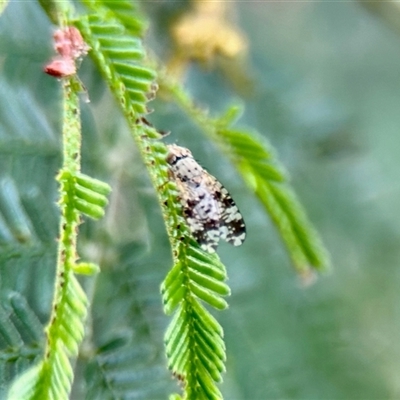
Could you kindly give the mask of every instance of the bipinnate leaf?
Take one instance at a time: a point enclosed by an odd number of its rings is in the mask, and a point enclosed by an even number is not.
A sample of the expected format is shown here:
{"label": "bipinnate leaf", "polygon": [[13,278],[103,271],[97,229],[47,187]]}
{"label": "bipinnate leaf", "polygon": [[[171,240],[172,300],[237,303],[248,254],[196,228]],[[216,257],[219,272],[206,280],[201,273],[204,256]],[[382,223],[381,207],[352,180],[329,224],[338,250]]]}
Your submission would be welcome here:
{"label": "bipinnate leaf", "polygon": [[86,42],[91,48],[91,55],[123,110],[130,123],[134,124],[137,117],[147,113],[146,103],[153,95],[155,74],[153,70],[142,65],[141,61],[144,57],[144,52],[141,41],[137,37],[133,36],[117,18],[99,6],[96,12],[80,18],[76,23]]}
{"label": "bipinnate leaf", "polygon": [[167,276],[161,288],[164,301],[165,313],[176,312],[165,334],[165,342],[168,359],[168,365],[174,375],[184,382],[185,398],[222,398],[216,383],[222,381],[222,374],[225,370],[225,346],[223,340],[223,330],[216,320],[201,303],[204,302],[217,309],[223,309],[228,306],[222,296],[230,295],[229,287],[225,284],[226,276],[225,270],[216,255],[207,253],[192,243],[179,245],[176,257],[177,262]]}
{"label": "bipinnate leaf", "polygon": [[268,212],[276,226],[286,246],[296,268],[300,274],[306,276],[312,269],[320,271],[326,270],[329,266],[329,257],[316,231],[313,227],[297,197],[289,184],[289,180],[285,171],[276,160],[275,153],[265,139],[254,133],[221,127],[217,123],[216,136],[216,141],[224,152],[238,168],[245,181],[257,196]]}
{"label": "bipinnate leaf", "polygon": [[60,295],[61,295],[58,305],[57,319],[53,319],[47,327],[47,347],[45,351],[44,359],[24,373],[15,381],[10,390],[8,400],[15,400],[48,398],[51,392],[51,398],[58,399],[64,399],[68,397],[72,381],[73,375],[72,368],[70,364],[69,357],[76,356],[78,352],[78,347],[83,337],[84,331],[83,322],[86,314],[87,306],[87,298],[72,272],[69,272],[64,279]]}
{"label": "bipinnate leaf", "polygon": [[[81,19],[76,23],[91,50],[91,54],[123,111],[158,194],[174,255],[174,266],[162,286],[163,298],[166,314],[172,313],[177,310],[170,327],[176,339],[168,347],[169,365],[174,375],[185,382],[184,389],[186,398],[221,398],[220,393],[215,383],[221,381],[221,373],[224,369],[225,354],[222,339],[222,329],[200,304],[201,300],[218,309],[226,309],[227,303],[221,296],[229,294],[229,289],[224,282],[226,278],[225,270],[217,256],[210,256],[200,249],[191,236],[182,215],[182,210],[176,198],[177,192],[176,186],[169,179],[166,161],[167,150],[164,144],[154,140],[162,136],[141,117],[147,110],[146,103],[154,92],[155,72],[139,63],[143,55],[140,41],[130,38],[129,29],[117,18],[103,18],[100,12]],[[210,333],[206,334],[201,332],[200,328],[207,325],[210,320],[215,322],[209,326]],[[217,350],[218,358],[212,358],[210,349],[214,346]],[[211,343],[211,348],[206,344],[205,335]],[[178,328],[180,335],[176,334]]]}
{"label": "bipinnate leaf", "polygon": [[218,118],[214,119],[208,116],[207,112],[196,106],[190,97],[180,85],[169,78],[164,71],[160,69],[159,74],[160,87],[196,122],[209,139],[216,143],[219,148],[231,161],[243,178],[248,187],[258,198],[274,222],[298,273],[307,281],[313,275],[313,271],[326,271],[330,265],[329,255],[322,243],[321,239],[309,220],[301,204],[290,185],[288,175],[279,162],[270,144],[256,132],[245,129],[239,129],[231,126],[240,113],[240,109],[236,106],[229,108],[225,114]]}

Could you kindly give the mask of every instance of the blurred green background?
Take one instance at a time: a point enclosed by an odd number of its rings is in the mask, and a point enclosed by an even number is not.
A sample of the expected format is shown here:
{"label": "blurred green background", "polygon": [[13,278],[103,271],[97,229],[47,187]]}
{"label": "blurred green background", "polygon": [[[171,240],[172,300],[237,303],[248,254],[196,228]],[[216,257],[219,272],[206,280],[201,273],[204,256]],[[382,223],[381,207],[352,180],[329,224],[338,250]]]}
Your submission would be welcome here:
{"label": "blurred green background", "polygon": [[[255,83],[252,91],[241,97],[218,68],[206,70],[192,65],[185,82],[195,100],[217,115],[240,97],[246,108],[240,124],[257,129],[274,145],[309,216],[321,234],[332,257],[333,270],[310,287],[303,287],[269,218],[231,166],[174,105],[157,100],[150,104],[155,110],[150,119],[158,129],[173,131],[166,141],[189,147],[201,164],[224,183],[238,204],[248,226],[248,239],[241,248],[220,247],[219,254],[228,269],[232,294],[228,311],[215,314],[225,330],[228,357],[225,378],[221,388],[226,399],[395,399],[400,397],[400,308],[399,303],[400,261],[400,156],[400,35],[381,16],[356,2],[263,2],[243,1],[234,3],[237,22],[249,40],[248,75]],[[79,245],[81,259],[100,263],[103,272],[96,278],[82,281],[93,303],[88,325],[89,331],[78,364],[72,399],[163,398],[177,388],[165,369],[162,339],[168,320],[162,313],[159,286],[171,265],[168,243],[158,205],[144,168],[122,117],[90,60],[85,59],[80,72],[91,102],[82,101],[83,137],[83,172],[110,183],[113,191],[105,219],[82,224]],[[50,311],[57,233],[57,186],[54,179],[60,166],[60,83],[42,73],[42,67],[53,54],[51,42],[52,27],[37,2],[11,2],[0,18],[0,277],[2,308],[7,311],[11,296],[20,293],[43,324]],[[165,29],[169,20],[185,3],[167,2],[143,2],[151,23],[148,44],[161,54],[168,54]],[[127,357],[122,370],[130,395],[122,396],[122,385],[112,394],[94,389],[108,372],[102,363],[111,348]],[[23,354],[15,361],[7,361],[3,351],[0,372],[0,395],[12,377],[32,362],[38,353]],[[23,342],[35,349],[35,341],[26,336]]]}

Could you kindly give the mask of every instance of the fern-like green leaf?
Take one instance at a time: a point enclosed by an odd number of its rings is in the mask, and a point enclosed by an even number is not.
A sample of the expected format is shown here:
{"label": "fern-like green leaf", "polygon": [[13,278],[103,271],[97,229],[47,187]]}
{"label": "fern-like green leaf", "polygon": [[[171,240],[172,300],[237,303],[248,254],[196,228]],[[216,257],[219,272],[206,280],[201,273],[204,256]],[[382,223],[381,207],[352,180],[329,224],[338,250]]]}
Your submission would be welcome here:
{"label": "fern-like green leaf", "polygon": [[[43,328],[37,316],[29,306],[27,300],[17,292],[9,292],[5,297],[0,308],[0,375],[1,381],[9,381],[16,375],[21,373],[36,361],[42,355],[44,341]],[[0,387],[0,394],[1,398],[5,398],[4,387]]]}
{"label": "fern-like green leaf", "polygon": [[62,171],[59,177],[60,182],[65,186],[71,187],[74,207],[82,213],[94,219],[100,219],[104,214],[104,207],[108,204],[107,195],[112,190],[109,186],[103,182],[94,179],[83,174],[73,175],[68,171]]}
{"label": "fern-like green leaf", "polygon": [[287,175],[282,167],[278,163],[270,146],[264,139],[245,131],[240,131],[223,127],[219,128],[217,124],[216,140],[223,150],[237,167],[247,183],[253,190],[267,210],[278,229],[281,236],[298,271],[305,276],[313,269],[320,270],[326,269],[329,264],[328,256],[317,233],[308,219],[302,206],[288,183]]}
{"label": "fern-like green leaf", "polygon": [[86,394],[86,399],[111,399],[120,398],[159,399],[163,398],[167,375],[165,373],[165,369],[161,367],[157,361],[157,356],[154,348],[148,344],[138,343],[126,343],[117,339],[117,342],[100,349],[90,362],[88,374],[88,390]]}
{"label": "fern-like green leaf", "polygon": [[166,161],[167,150],[165,145],[157,141],[143,139],[151,135],[151,127],[144,124],[137,127],[143,141],[144,157],[157,190],[173,251],[174,265],[161,286],[165,313],[170,314],[175,313],[165,335],[165,341],[169,367],[176,378],[183,382],[186,399],[210,398],[221,399],[221,394],[215,383],[222,381],[221,373],[225,370],[225,348],[222,328],[202,304],[202,301],[217,309],[225,309],[227,304],[223,297],[230,294],[229,287],[225,284],[226,270],[217,255],[205,252],[192,237],[184,219],[180,203],[177,198],[178,192],[174,182],[170,181]]}
{"label": "fern-like green leaf", "polygon": [[167,276],[161,287],[165,311],[168,314],[176,311],[165,335],[166,349],[169,361],[169,367],[175,376],[184,382],[186,398],[220,398],[221,394],[214,383],[222,381],[221,375],[225,370],[225,346],[223,340],[223,331],[220,325],[202,305],[201,300],[217,309],[223,309],[227,307],[227,303],[221,296],[230,295],[229,287],[225,284],[226,276],[225,268],[219,261],[217,256],[204,252],[193,242],[179,244],[177,249],[176,263]]}
{"label": "fern-like green leaf", "polygon": [[132,37],[119,20],[114,18],[108,14],[101,8],[99,8],[99,13],[83,17],[76,22],[76,26],[80,29],[85,40],[91,48],[91,54],[117,99],[127,113],[128,118],[136,119],[141,114],[147,113],[146,104],[151,93],[155,75],[152,70],[141,65],[139,62],[144,56],[144,52],[141,44],[137,37]]}
{"label": "fern-like green leaf", "polygon": [[163,71],[159,71],[159,79],[161,86],[192,118],[210,139],[215,142],[238,170],[248,186],[255,194],[269,213],[279,232],[284,242],[295,267],[302,277],[308,279],[313,274],[313,270],[323,271],[329,267],[329,257],[316,231],[307,217],[304,210],[289,184],[289,180],[284,169],[277,160],[275,153],[265,139],[253,132],[247,130],[232,128],[231,124],[238,117],[238,107],[231,107],[225,115],[217,119],[210,118],[205,111],[195,105],[183,88],[168,78]]}
{"label": "fern-like green leaf", "polygon": [[[166,342],[170,368],[175,376],[184,382],[185,396],[190,399],[207,398],[220,398],[221,395],[215,383],[221,381],[221,373],[224,369],[225,349],[222,338],[222,329],[201,304],[202,300],[217,309],[225,309],[228,305],[222,296],[229,294],[229,289],[224,282],[226,278],[225,268],[221,264],[216,255],[210,255],[201,250],[191,236],[184,220],[177,196],[177,188],[173,182],[169,182],[168,169],[166,161],[167,150],[164,144],[155,140],[160,137],[156,130],[150,127],[139,117],[147,111],[146,103],[153,89],[154,72],[140,64],[142,50],[139,43],[118,19],[111,18],[106,13],[102,15],[90,15],[76,23],[92,50],[91,54],[98,65],[124,113],[151,177],[158,194],[174,255],[174,266],[162,287],[165,312],[171,313],[178,308],[166,336]],[[172,342],[170,336],[175,338]],[[213,324],[207,325],[212,320]]]}
{"label": "fern-like green leaf", "polygon": [[144,16],[141,14],[139,9],[135,2],[126,0],[120,0],[116,2],[115,0],[100,0],[96,1],[90,0],[82,0],[82,2],[89,8],[97,12],[102,5],[109,13],[133,36],[137,36],[142,37],[147,27]]}
{"label": "fern-like green leaf", "polygon": [[21,376],[13,385],[8,396],[10,400],[19,400],[37,398],[49,398],[49,394],[52,393],[50,398],[59,399],[67,398],[70,390],[73,374],[68,358],[72,356],[76,356],[78,351],[78,346],[83,337],[84,330],[83,321],[86,315],[87,303],[87,298],[72,272],[68,272],[64,277],[61,293],[62,299],[58,308],[57,313],[58,318],[51,321],[47,329],[48,341],[48,349],[43,360]]}
{"label": "fern-like green leaf", "polygon": [[0,183],[1,190],[0,191],[0,207],[5,220],[8,222],[8,226],[14,237],[20,242],[33,242],[33,229],[28,217],[24,211],[18,191],[13,181],[8,178],[4,178]]}
{"label": "fern-like green leaf", "polygon": [[88,300],[74,274],[74,267],[77,257],[76,250],[77,230],[80,219],[79,210],[96,219],[103,214],[103,207],[107,201],[103,195],[107,190],[106,185],[80,174],[80,149],[81,137],[80,117],[77,90],[80,86],[75,84],[72,79],[63,83],[64,103],[64,115],[63,136],[64,158],[63,167],[59,175],[60,189],[60,198],[59,203],[61,210],[60,233],[53,305],[50,321],[46,328],[47,340],[44,358],[36,365],[27,371],[14,382],[9,394],[9,399],[67,399],[70,393],[73,376],[73,371],[69,357],[76,357],[84,333],[84,321],[87,312]]}

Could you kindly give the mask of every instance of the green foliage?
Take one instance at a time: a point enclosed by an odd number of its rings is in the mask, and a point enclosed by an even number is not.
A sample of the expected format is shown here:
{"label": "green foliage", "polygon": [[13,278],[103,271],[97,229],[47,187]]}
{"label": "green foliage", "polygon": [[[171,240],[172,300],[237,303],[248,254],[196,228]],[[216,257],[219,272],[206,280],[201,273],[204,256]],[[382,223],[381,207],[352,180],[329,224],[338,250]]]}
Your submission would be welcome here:
{"label": "green foliage", "polygon": [[[4,350],[1,353],[1,379],[7,381],[12,377],[22,372],[31,364],[38,361],[43,352],[42,344],[43,340],[43,332],[42,325],[34,312],[29,306],[25,298],[18,293],[14,292],[9,292],[2,303],[0,310],[0,340],[1,346]],[[6,393],[0,392],[3,398]]]}
{"label": "green foliage", "polygon": [[[227,304],[220,296],[229,294],[229,289],[223,281],[226,279],[225,270],[216,256],[210,256],[201,251],[193,241],[183,219],[179,203],[176,199],[177,192],[174,184],[168,181],[165,145],[153,140],[159,136],[155,130],[145,124],[138,124],[137,116],[147,111],[142,105],[151,91],[154,74],[146,67],[139,67],[133,62],[141,59],[142,53],[140,43],[129,37],[128,31],[115,20],[108,25],[97,14],[77,23],[81,29],[87,42],[94,50],[94,57],[121,106],[132,128],[134,136],[159,195],[174,255],[174,267],[164,282],[162,289],[166,313],[170,313],[179,305],[180,309],[176,314],[165,336],[169,366],[175,376],[184,382],[184,388],[187,398],[220,397],[221,395],[214,383],[221,381],[220,373],[224,371],[225,349],[222,339],[222,329],[207,311],[199,304],[199,298],[217,309],[225,309]],[[177,340],[178,332],[183,332],[183,339]],[[213,346],[218,350],[213,357]],[[210,325],[210,320],[216,323]]]}
{"label": "green foliage", "polygon": [[91,55],[117,100],[121,105],[130,124],[134,127],[136,119],[142,114],[147,114],[146,103],[151,93],[155,74],[152,70],[143,66],[141,62],[144,56],[144,51],[141,42],[138,37],[134,37],[113,15],[106,12],[102,7],[98,7],[95,14],[91,14],[76,21],[76,25],[80,30],[85,40],[92,50]]}
{"label": "green foliage", "polygon": [[173,373],[183,384],[187,398],[204,399],[208,398],[217,399],[222,395],[214,383],[222,381],[221,373],[225,371],[226,354],[222,328],[212,315],[201,305],[202,301],[217,309],[222,310],[227,307],[227,302],[220,296],[226,296],[230,294],[230,289],[224,282],[226,278],[226,271],[216,255],[208,254],[200,249],[194,243],[178,245],[176,263],[165,279],[161,288],[163,296],[164,309],[167,314],[175,313],[165,335],[166,350],[169,360],[169,367]]}
{"label": "green foliage", "polygon": [[71,202],[74,208],[82,213],[95,220],[104,216],[104,208],[108,203],[107,196],[112,189],[107,184],[80,173],[76,175],[72,175],[69,171],[65,170],[60,173],[59,178],[58,178],[61,184],[65,189],[65,200]]}
{"label": "green foliage", "polygon": [[100,11],[102,4],[104,7],[104,11],[109,15],[111,14],[126,30],[130,35],[132,37],[139,37],[143,36],[147,26],[146,22],[137,5],[131,1],[123,0],[116,2],[112,0],[102,0],[98,1],[88,0],[81,1],[90,9],[91,9],[97,13]]}
{"label": "green foliage", "polygon": [[216,141],[238,169],[250,189],[254,192],[266,209],[274,222],[286,246],[294,264],[298,272],[305,278],[311,274],[313,269],[324,271],[330,266],[328,256],[317,233],[310,223],[302,206],[293,191],[288,184],[288,179],[282,167],[277,161],[269,144],[255,134],[251,135],[248,131],[231,129],[223,120],[217,122],[216,133]]}
{"label": "green foliage", "polygon": [[148,344],[136,342],[135,343],[125,337],[117,337],[100,348],[90,362],[87,371],[88,390],[85,394],[85,398],[90,399],[112,399],[133,396],[141,398],[162,398],[165,381],[165,368],[157,363],[154,362],[157,356],[156,349]]}
{"label": "green foliage", "polygon": [[288,183],[288,178],[284,169],[277,160],[275,153],[266,140],[262,138],[258,134],[245,129],[232,128],[231,125],[240,111],[236,106],[232,107],[221,118],[211,119],[204,110],[195,106],[192,100],[179,85],[169,79],[165,73],[160,73],[160,79],[161,89],[171,96],[190,116],[199,126],[209,139],[216,143],[224,154],[228,157],[242,176],[250,190],[257,196],[273,220],[287,248],[296,269],[305,280],[310,279],[314,270],[325,271],[329,266],[329,257],[317,233],[308,219],[302,206]]}
{"label": "green foliage", "polygon": [[[163,136],[144,119],[148,111],[147,102],[155,96],[156,71],[145,58],[145,53],[141,40],[145,24],[134,5],[126,1],[82,1],[89,14],[73,16],[73,23],[80,31],[85,41],[90,47],[90,54],[121,109],[155,188],[163,215],[172,251],[173,265],[161,287],[165,314],[174,315],[164,336],[169,368],[183,387],[183,399],[220,399],[222,395],[218,387],[226,368],[226,353],[222,327],[205,306],[224,311],[229,306],[224,298],[230,294],[226,270],[217,255],[204,252],[193,239],[183,217],[176,186],[171,182],[166,161],[167,148],[160,140]],[[74,274],[93,275],[100,269],[96,264],[88,262],[77,263],[77,234],[82,214],[96,220],[103,217],[110,186],[80,172],[81,144],[80,115],[77,90],[82,86],[73,79],[63,81],[64,118],[63,123],[63,165],[58,176],[61,217],[57,264],[51,316],[46,328],[46,342],[43,358],[16,380],[9,393],[9,399],[63,399],[69,397],[74,376],[73,364],[85,334],[85,324],[89,300]],[[232,109],[219,119],[213,119],[194,106],[182,87],[171,83],[162,75],[160,83],[220,147],[237,168],[252,191],[258,196],[276,224],[298,270],[306,276],[312,268],[323,270],[329,263],[320,242],[288,184],[286,175],[267,143],[249,131],[230,127],[236,112]],[[151,361],[155,356],[152,348],[140,347],[139,342],[112,334],[105,344],[83,347],[81,358],[87,357],[87,398],[123,398],[147,395],[143,384],[152,385],[152,380],[159,370]],[[13,190],[12,183],[4,181],[9,187],[3,196],[9,196],[4,202],[11,205],[9,212],[14,234],[21,243],[29,239],[29,222],[19,206],[17,190]],[[3,313],[0,329],[9,347],[23,348],[24,342],[10,340],[16,328],[8,315]],[[31,329],[38,329],[32,313],[24,312],[22,319]],[[4,223],[4,237],[9,238],[8,227]],[[138,364],[144,369],[139,372],[134,368]],[[59,20],[68,20],[67,15],[62,15]],[[47,11],[52,14],[53,5]]]}
{"label": "green foliage", "polygon": [[66,272],[62,284],[62,290],[59,294],[60,298],[55,301],[54,306],[57,310],[54,314],[55,318],[49,324],[47,330],[47,346],[44,359],[36,365],[24,373],[13,385],[10,390],[8,398],[14,400],[20,399],[45,398],[63,399],[68,397],[71,387],[73,376],[73,371],[68,357],[77,355],[78,351],[78,346],[82,339],[84,334],[83,320],[86,314],[87,303],[87,299],[78,282],[72,272]]}
{"label": "green foliage", "polygon": [[79,173],[80,167],[80,114],[78,108],[78,97],[73,87],[80,87],[67,80],[64,83],[64,110],[63,133],[64,161],[63,167],[59,175],[60,189],[60,199],[59,203],[61,211],[60,232],[55,287],[51,317],[46,329],[46,347],[43,360],[27,371],[15,381],[9,392],[9,399],[23,399],[42,398],[63,399],[68,397],[70,392],[73,378],[73,370],[69,358],[78,356],[78,347],[84,336],[84,322],[87,312],[88,301],[85,293],[74,275],[74,266],[76,262],[76,242],[79,220],[81,212],[95,219],[103,215],[103,207],[107,202],[104,194],[110,191],[107,185]]}
{"label": "green foliage", "polygon": [[[145,158],[154,183],[158,188],[159,200],[162,207],[172,249],[174,266],[168,274],[161,287],[163,297],[164,309],[167,314],[176,312],[165,334],[165,342],[169,368],[177,379],[182,382],[186,398],[221,398],[221,393],[214,383],[222,381],[221,374],[225,369],[224,363],[226,359],[222,328],[209,312],[201,305],[202,301],[219,310],[227,308],[227,303],[222,297],[230,294],[230,288],[225,284],[226,276],[226,270],[217,255],[208,253],[199,248],[198,244],[193,240],[183,218],[180,203],[177,197],[177,190],[174,183],[167,180],[166,149],[161,143],[150,140],[145,148]],[[142,126],[143,132],[150,132],[146,136],[151,135],[152,127]]]}

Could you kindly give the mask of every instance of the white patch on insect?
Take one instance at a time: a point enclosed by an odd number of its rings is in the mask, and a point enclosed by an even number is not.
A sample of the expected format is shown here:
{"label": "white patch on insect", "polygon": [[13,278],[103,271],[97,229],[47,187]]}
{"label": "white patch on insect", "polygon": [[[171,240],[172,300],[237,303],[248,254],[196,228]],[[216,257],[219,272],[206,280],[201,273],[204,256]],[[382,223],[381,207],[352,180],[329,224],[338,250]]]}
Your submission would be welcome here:
{"label": "white patch on insect", "polygon": [[200,166],[193,157],[191,152],[187,149],[176,145],[168,145],[168,150],[167,161],[170,166],[171,174],[178,188],[180,200],[183,207],[184,216],[193,235],[202,248],[210,252],[214,252],[218,245],[220,238],[235,246],[239,246],[244,242],[246,234],[245,224],[243,218],[233,200],[228,192],[215,177],[211,175]]}

